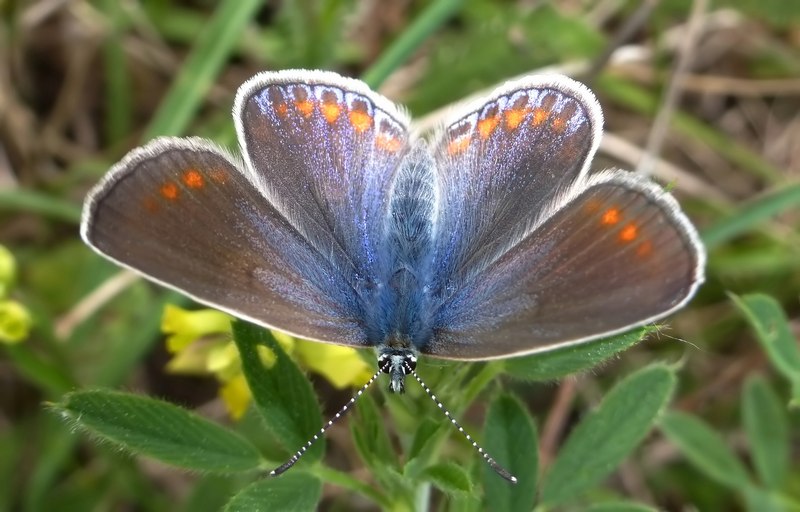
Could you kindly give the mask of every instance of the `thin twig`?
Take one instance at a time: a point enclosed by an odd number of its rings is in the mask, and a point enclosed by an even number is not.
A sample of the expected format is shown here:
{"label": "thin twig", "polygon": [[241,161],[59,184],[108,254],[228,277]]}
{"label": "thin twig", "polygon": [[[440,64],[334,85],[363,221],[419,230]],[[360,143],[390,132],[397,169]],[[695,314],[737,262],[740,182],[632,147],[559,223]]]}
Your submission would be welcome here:
{"label": "thin twig", "polygon": [[655,119],[646,148],[644,157],[637,167],[636,172],[648,176],[652,173],[655,163],[655,158],[659,155],[667,134],[673,113],[683,88],[683,80],[690,65],[696,42],[703,26],[703,17],[708,7],[708,0],[694,0],[686,31],[678,52],[677,60],[674,72],[669,84],[661,107]]}
{"label": "thin twig", "polygon": [[129,286],[138,280],[139,276],[129,270],[122,270],[104,282],[83,298],[68,312],[57,321],[55,327],[55,333],[58,339],[63,340],[68,339],[74,329]]}

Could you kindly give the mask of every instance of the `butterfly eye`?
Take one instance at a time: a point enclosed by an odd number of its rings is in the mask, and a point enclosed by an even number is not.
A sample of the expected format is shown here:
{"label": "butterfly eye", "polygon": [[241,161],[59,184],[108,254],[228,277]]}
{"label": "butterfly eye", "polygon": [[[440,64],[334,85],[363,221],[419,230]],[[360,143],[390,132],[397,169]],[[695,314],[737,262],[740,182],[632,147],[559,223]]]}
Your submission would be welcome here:
{"label": "butterfly eye", "polygon": [[417,362],[417,358],[413,355],[408,355],[404,362],[404,365],[407,370],[407,373],[410,373],[416,370]]}

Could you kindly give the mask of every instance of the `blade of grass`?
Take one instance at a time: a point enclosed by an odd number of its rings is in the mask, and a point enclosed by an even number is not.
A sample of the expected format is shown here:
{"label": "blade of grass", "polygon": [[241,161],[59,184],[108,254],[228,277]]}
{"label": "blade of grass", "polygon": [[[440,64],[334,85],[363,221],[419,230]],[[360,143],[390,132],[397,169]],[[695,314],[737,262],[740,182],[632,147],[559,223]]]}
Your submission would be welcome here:
{"label": "blade of grass", "polygon": [[105,43],[103,47],[103,67],[105,74],[105,91],[106,131],[105,135],[107,140],[112,143],[119,141],[129,133],[132,125],[132,112],[131,81],[128,73],[127,64],[122,44],[122,38],[127,21],[121,3],[113,0],[103,0],[99,6],[104,11],[111,26]]}
{"label": "blade of grass", "polygon": [[363,73],[361,79],[371,87],[376,88],[396,69],[409,58],[418,47],[437,29],[462,7],[463,0],[438,0],[427,7],[407,28],[381,55],[375,63]]}
{"label": "blade of grass", "polygon": [[160,135],[179,135],[183,132],[219,73],[222,66],[234,49],[241,34],[254,15],[263,0],[224,0],[219,6],[207,27],[199,36],[195,45],[145,133],[145,139],[150,139]]}
{"label": "blade of grass", "polygon": [[800,184],[793,184],[773,191],[744,206],[716,223],[703,230],[701,236],[705,246],[709,249],[716,247],[736,236],[754,228],[754,226],[790,208],[800,206]]}
{"label": "blade of grass", "polygon": [[61,200],[49,194],[26,189],[17,189],[9,191],[0,192],[0,211],[26,212],[76,225],[80,222],[81,208],[72,202]]}

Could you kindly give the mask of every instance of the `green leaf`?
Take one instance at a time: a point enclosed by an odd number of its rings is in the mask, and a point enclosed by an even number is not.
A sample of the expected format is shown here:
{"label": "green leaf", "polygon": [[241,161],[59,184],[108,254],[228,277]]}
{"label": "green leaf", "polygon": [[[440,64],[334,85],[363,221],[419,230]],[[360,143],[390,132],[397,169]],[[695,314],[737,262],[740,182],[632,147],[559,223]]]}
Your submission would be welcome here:
{"label": "green leaf", "polygon": [[426,470],[439,452],[438,448],[444,437],[446,431],[451,434],[452,425],[448,422],[435,421],[429,417],[424,417],[419,420],[412,442],[406,453],[407,461],[403,467],[403,472],[406,477],[415,480]]}
{"label": "green leaf", "polygon": [[531,511],[535,502],[538,467],[538,436],[534,423],[524,406],[512,395],[505,394],[496,398],[489,407],[484,431],[483,446],[487,453],[517,478],[517,484],[511,483],[501,477],[483,460],[478,461],[483,467],[483,479],[486,503],[486,508],[491,510],[514,511]]}
{"label": "green leaf", "polygon": [[236,484],[234,478],[213,474],[209,474],[200,479],[192,486],[190,494],[185,500],[181,507],[172,509],[184,512],[217,512],[223,508],[233,494],[242,487]]}
{"label": "green leaf", "polygon": [[742,422],[749,441],[754,466],[761,480],[765,486],[775,489],[780,487],[785,483],[789,470],[790,440],[788,420],[786,411],[777,396],[763,379],[754,376],[748,380],[745,386],[742,405]]}
{"label": "green leaf", "polygon": [[230,500],[225,508],[225,512],[246,512],[280,510],[297,512],[317,510],[321,496],[322,484],[318,479],[310,475],[298,471],[287,473],[277,477],[263,479],[250,485]]}
{"label": "green leaf", "polygon": [[746,510],[757,512],[783,512],[800,510],[800,502],[795,501],[777,492],[771,492],[752,485],[748,485],[743,490],[745,501],[747,505]]}
{"label": "green leaf", "polygon": [[739,297],[731,294],[731,298],[751,325],[758,339],[774,367],[792,383],[792,396],[791,405],[800,407],[800,350],[793,335],[785,313],[779,303],[770,296],[762,294],[752,294]]}
{"label": "green leaf", "polygon": [[676,411],[670,411],[660,419],[660,428],[669,439],[674,443],[693,465],[712,479],[737,491],[741,490],[751,482],[743,465],[721,437],[706,424],[697,418],[688,414]]}
{"label": "green leaf", "polygon": [[389,510],[397,505],[397,500],[387,496],[384,489],[374,483],[371,479],[363,481],[355,476],[357,472],[351,474],[336,470],[324,465],[317,465],[313,470],[313,474],[326,484],[330,484],[353,494],[360,494],[364,497],[374,502],[383,510]]}
{"label": "green leaf", "polygon": [[[415,432],[413,440],[407,454],[410,460],[421,457],[428,461],[432,447],[431,443],[439,430],[442,428],[443,423],[440,421],[436,421],[429,417],[421,417]],[[446,428],[450,428],[449,422]]]}
{"label": "green leaf", "polygon": [[[234,339],[242,358],[242,368],[258,409],[269,429],[283,446],[291,452],[299,449],[318,432],[322,425],[321,413],[311,384],[294,362],[289,358],[277,342],[269,330],[238,320],[232,323]],[[301,459],[318,460],[323,452],[324,438],[320,438]],[[260,345],[267,347],[275,356],[275,362],[269,369],[264,365],[256,348]]]}
{"label": "green leaf", "polygon": [[230,472],[257,469],[262,461],[256,448],[239,435],[199,416],[174,405],[147,397],[107,390],[94,390],[68,393],[60,403],[53,405],[54,409],[75,425],[136,454],[143,454],[172,465],[199,471]]}
{"label": "green leaf", "polygon": [[360,398],[355,410],[356,420],[350,423],[352,433],[355,445],[362,458],[378,477],[389,467],[394,471],[399,471],[396,451],[394,449],[385,424],[377,405],[371,395],[364,393]]}
{"label": "green leaf", "polygon": [[450,495],[461,493],[471,493],[473,486],[470,476],[464,468],[451,462],[447,462],[427,467],[421,474],[421,479],[432,482],[437,488]]}
{"label": "green leaf", "polygon": [[462,512],[483,512],[482,504],[477,493],[470,494],[458,493],[449,496],[448,505],[447,510]]}
{"label": "green leaf", "polygon": [[631,502],[606,502],[608,503],[603,503],[592,505],[585,509],[586,512],[657,512],[657,509],[644,504]]}
{"label": "green leaf", "polygon": [[591,368],[641,341],[645,335],[654,329],[642,327],[614,336],[589,342],[563,347],[549,351],[522,357],[513,358],[503,361],[505,372],[514,377],[535,381],[546,381],[555,379]]}
{"label": "green leaf", "polygon": [[655,364],[636,372],[617,384],[603,400],[599,407],[584,419],[570,435],[547,474],[542,488],[541,501],[550,505],[560,504],[570,500],[593,487],[613,470],[641,441],[651,429],[657,418],[671,398],[675,384],[675,373],[665,365]]}
{"label": "green leaf", "polygon": [[104,82],[106,91],[104,95],[106,117],[104,121],[107,141],[116,142],[121,140],[132,131],[132,91],[134,84],[130,74],[131,70],[126,58],[123,42],[129,35],[126,30],[129,23],[123,5],[119,2],[108,0],[98,1],[98,7],[105,15],[110,26],[105,36],[103,47],[103,69],[105,76]]}

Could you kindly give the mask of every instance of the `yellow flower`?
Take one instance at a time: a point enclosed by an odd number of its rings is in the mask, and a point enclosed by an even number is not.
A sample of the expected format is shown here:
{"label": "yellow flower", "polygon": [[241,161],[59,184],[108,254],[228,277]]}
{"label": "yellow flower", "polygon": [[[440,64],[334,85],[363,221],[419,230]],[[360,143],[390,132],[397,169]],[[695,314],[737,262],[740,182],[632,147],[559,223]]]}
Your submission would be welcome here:
{"label": "yellow flower", "polygon": [[17,270],[16,261],[11,252],[4,246],[0,245],[0,299],[5,298],[13,286],[16,279]]}
{"label": "yellow flower", "polygon": [[355,386],[360,386],[366,383],[375,371],[358,354],[355,349],[341,346],[304,340],[297,340],[294,352],[298,361],[302,366],[323,376],[334,386],[339,389]]}
{"label": "yellow flower", "polygon": [[238,420],[243,416],[252,400],[252,396],[243,373],[239,373],[227,381],[222,384],[219,392],[229,414],[232,418]]}
{"label": "yellow flower", "polygon": [[7,299],[16,279],[17,269],[16,261],[12,253],[5,247],[0,244],[0,343],[11,344],[20,343],[28,337],[33,323],[32,317],[28,309],[19,302]]}
{"label": "yellow flower", "polygon": [[15,344],[23,341],[28,337],[32,323],[32,319],[30,314],[26,308],[16,301],[8,300],[0,301],[0,342],[8,344]]}
{"label": "yellow flower", "polygon": [[229,340],[231,335],[230,323],[231,317],[224,313],[214,310],[208,309],[193,311],[186,310],[173,305],[167,304],[162,317],[161,328],[162,332],[169,335],[167,339],[167,348],[169,352],[176,353],[184,349],[190,344],[201,338],[213,335],[225,335]]}
{"label": "yellow flower", "polygon": [[[173,356],[167,365],[167,370],[173,373],[200,375],[213,375],[220,383],[219,394],[232,418],[240,419],[253,399],[242,371],[240,358],[232,337],[230,323],[232,316],[213,310],[188,311],[173,305],[166,305],[162,319],[162,332],[168,335],[166,341],[167,349]],[[284,333],[273,331],[274,336],[281,346],[300,366],[323,376],[339,389],[363,385],[372,375],[369,365],[351,348],[296,339]],[[267,346],[257,346],[259,357],[266,368],[271,368],[275,361],[275,355]]]}

